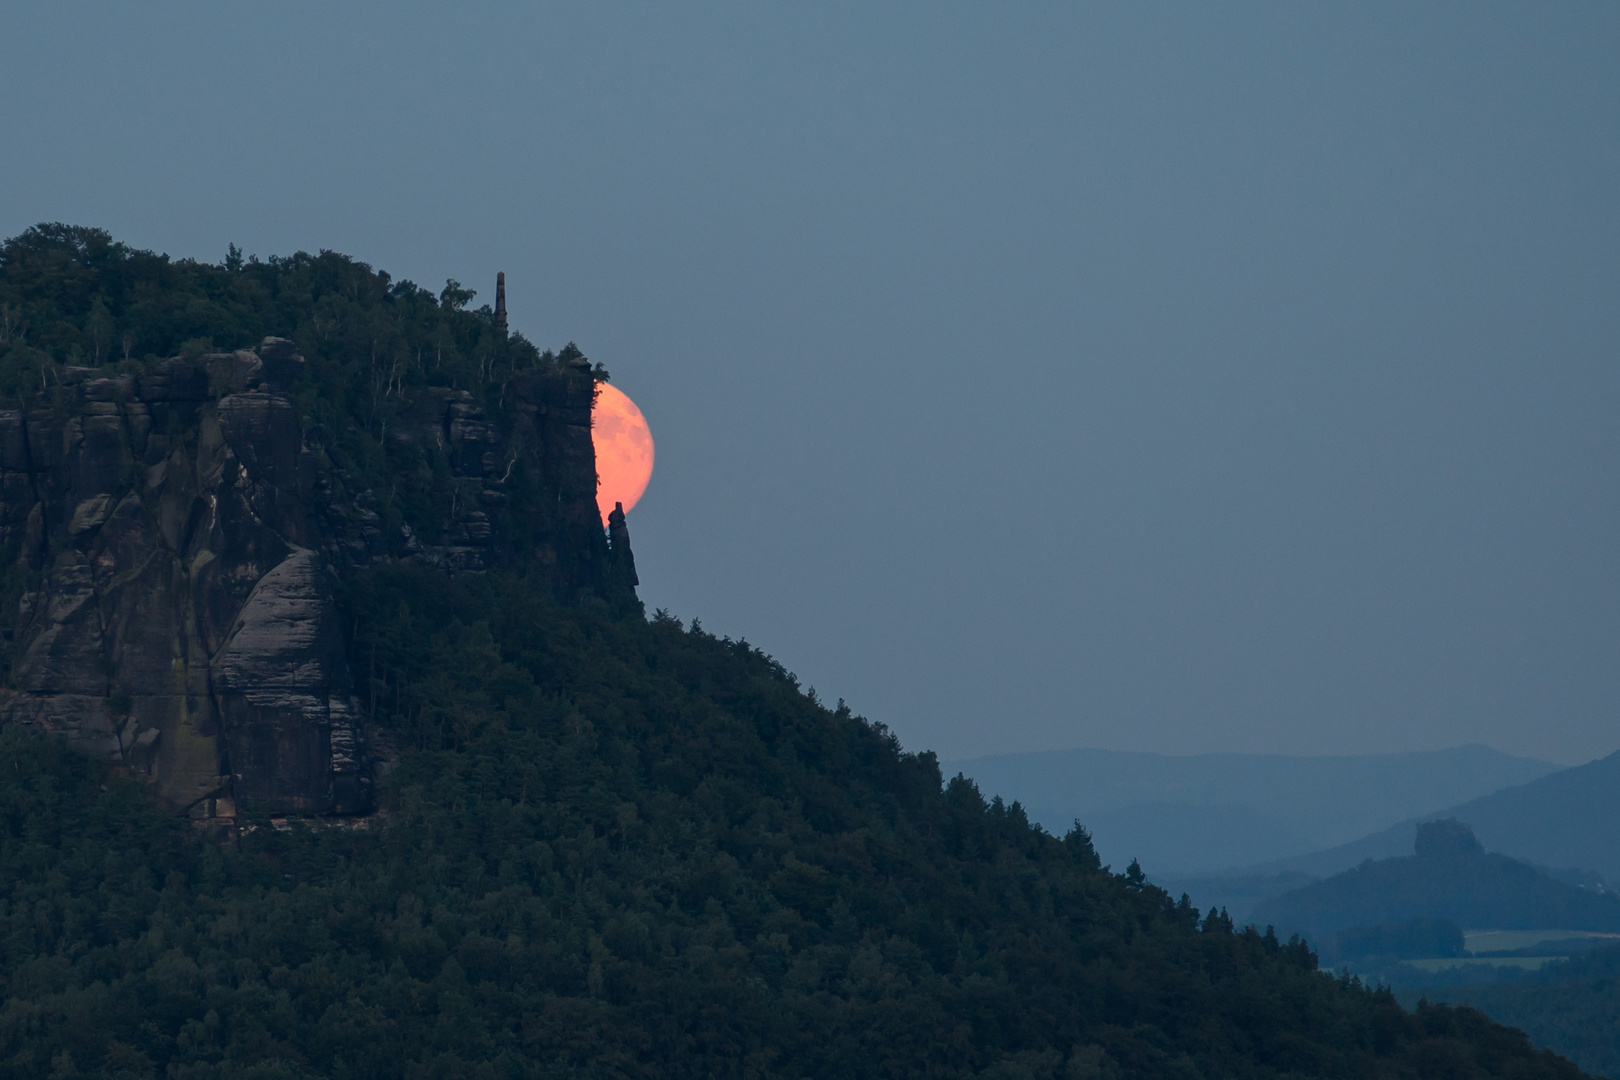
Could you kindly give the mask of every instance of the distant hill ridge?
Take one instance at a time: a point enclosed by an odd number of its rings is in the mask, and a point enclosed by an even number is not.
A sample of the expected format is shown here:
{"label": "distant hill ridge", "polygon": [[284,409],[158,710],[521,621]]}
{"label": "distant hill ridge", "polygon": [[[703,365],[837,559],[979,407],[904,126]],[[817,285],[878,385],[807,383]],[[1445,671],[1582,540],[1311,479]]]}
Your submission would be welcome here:
{"label": "distant hill ridge", "polygon": [[1620,756],[1619,752],[1581,766],[1567,769],[1404,821],[1351,842],[1320,851],[1251,866],[1232,872],[1233,877],[1301,874],[1324,877],[1364,861],[1401,855],[1411,849],[1419,820],[1451,816],[1468,822],[1487,849],[1543,866],[1594,871],[1612,885],[1620,881]]}
{"label": "distant hill ridge", "polygon": [[1556,928],[1610,932],[1620,931],[1620,895],[1585,889],[1553,879],[1524,862],[1499,854],[1488,854],[1466,823],[1448,819],[1417,825],[1413,855],[1369,862],[1259,904],[1253,912],[1254,922],[1317,937],[1350,928],[1398,923],[1414,919],[1447,919],[1461,927],[1512,930]]}
{"label": "distant hill ridge", "polygon": [[[1273,754],[1211,754],[1183,756],[1088,749],[991,756],[944,762],[946,775],[964,772],[988,792],[1019,800],[1033,819],[1060,835],[1077,817],[1089,827],[1105,860],[1121,865],[1137,857],[1150,875],[1186,874],[1273,861],[1346,841],[1502,789],[1556,773],[1562,765],[1506,754],[1478,744],[1430,752],[1308,757]],[[1379,855],[1400,854],[1411,849],[1409,832],[1397,849]]]}

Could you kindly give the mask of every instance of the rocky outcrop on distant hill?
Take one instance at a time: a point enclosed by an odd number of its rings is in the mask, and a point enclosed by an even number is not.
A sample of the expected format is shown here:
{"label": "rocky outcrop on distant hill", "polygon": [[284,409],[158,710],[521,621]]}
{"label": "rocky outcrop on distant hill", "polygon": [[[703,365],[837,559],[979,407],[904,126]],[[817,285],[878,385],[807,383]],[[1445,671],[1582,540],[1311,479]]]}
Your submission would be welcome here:
{"label": "rocky outcrop on distant hill", "polygon": [[1463,928],[1518,930],[1558,928],[1571,931],[1620,932],[1620,896],[1557,880],[1525,863],[1500,854],[1487,854],[1469,826],[1452,818],[1418,825],[1413,856],[1367,862],[1335,876],[1306,885],[1256,905],[1251,916],[1258,925],[1272,924],[1281,932],[1300,932],[1318,938],[1354,927],[1372,927],[1419,919],[1446,919]]}
{"label": "rocky outcrop on distant hill", "polygon": [[345,573],[387,558],[414,559],[454,572],[521,566],[541,573],[565,599],[583,589],[628,592],[635,579],[622,520],[611,552],[597,513],[590,418],[595,378],[584,361],[517,373],[509,389],[515,406],[505,420],[489,418],[468,392],[430,386],[417,391],[386,438],[447,465],[435,497],[387,536],[374,494],[332,463],[288,396],[304,363],[291,341],[268,337],[257,350],[170,359],[137,374],[110,377],[88,368],[68,368],[25,409],[0,411],[0,550],[17,553],[11,580],[24,582],[10,636],[12,672],[0,699],[0,720],[47,730],[152,782],[166,801],[198,818],[231,817],[242,800],[280,814],[354,814],[369,810],[378,756],[357,700],[334,591]]}

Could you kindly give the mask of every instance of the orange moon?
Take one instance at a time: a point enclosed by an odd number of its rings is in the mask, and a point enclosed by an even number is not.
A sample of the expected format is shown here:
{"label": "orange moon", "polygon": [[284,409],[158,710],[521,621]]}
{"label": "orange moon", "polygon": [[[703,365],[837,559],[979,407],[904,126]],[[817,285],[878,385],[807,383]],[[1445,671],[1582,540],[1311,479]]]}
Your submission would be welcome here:
{"label": "orange moon", "polygon": [[654,443],[644,416],[632,400],[610,383],[599,383],[592,413],[592,434],[598,480],[597,502],[604,525],[615,504],[622,503],[627,514],[645,491],[654,467]]}

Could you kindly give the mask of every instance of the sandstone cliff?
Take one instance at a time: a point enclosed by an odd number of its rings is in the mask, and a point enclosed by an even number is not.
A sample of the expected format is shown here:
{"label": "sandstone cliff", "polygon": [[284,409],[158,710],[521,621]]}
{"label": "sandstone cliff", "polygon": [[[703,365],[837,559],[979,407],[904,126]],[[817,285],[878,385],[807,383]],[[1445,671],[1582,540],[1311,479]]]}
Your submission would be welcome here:
{"label": "sandstone cliff", "polygon": [[0,704],[0,720],[48,730],[151,781],[168,803],[199,818],[232,816],[243,801],[279,814],[355,814],[369,810],[380,752],[359,702],[335,595],[344,575],[382,559],[414,559],[454,573],[509,567],[543,575],[564,600],[584,591],[633,599],[634,568],[621,515],[609,547],[598,518],[589,420],[595,379],[583,360],[515,373],[508,410],[492,418],[464,391],[422,386],[401,403],[389,446],[440,465],[440,483],[391,529],[377,511],[378,493],[364,487],[314,440],[290,395],[304,362],[291,341],[268,337],[258,349],[163,361],[138,374],[107,378],[91,368],[68,368],[25,409],[0,411],[0,550],[17,553],[11,580],[24,582],[11,639],[12,670]]}

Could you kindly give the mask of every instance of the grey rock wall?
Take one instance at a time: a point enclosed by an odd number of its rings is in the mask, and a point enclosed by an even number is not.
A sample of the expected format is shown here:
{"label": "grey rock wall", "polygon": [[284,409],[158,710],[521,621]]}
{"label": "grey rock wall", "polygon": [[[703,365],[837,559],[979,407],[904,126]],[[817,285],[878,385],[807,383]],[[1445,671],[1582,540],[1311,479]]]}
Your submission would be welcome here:
{"label": "grey rock wall", "polygon": [[27,580],[11,635],[12,671],[0,695],[0,720],[49,731],[150,781],[169,804],[196,817],[232,816],[243,799],[279,814],[356,814],[370,810],[379,739],[368,736],[345,650],[334,586],[344,573],[386,558],[411,558],[452,572],[510,566],[548,573],[563,599],[588,588],[626,591],[597,518],[589,416],[595,384],[587,369],[525,373],[512,388],[515,418],[504,431],[464,392],[434,388],[409,401],[389,437],[442,451],[452,465],[452,484],[423,543],[407,524],[398,538],[384,537],[371,492],[336,498],[353,483],[308,447],[300,416],[285,393],[304,364],[291,342],[270,338],[258,350],[168,361],[145,375],[110,378],[86,369],[64,369],[61,386],[23,410],[0,411],[0,549],[17,558],[14,579]]}
{"label": "grey rock wall", "polygon": [[170,361],[148,376],[109,378],[78,368],[62,372],[63,387],[25,411],[0,412],[0,542],[16,552],[31,587],[21,596],[13,638],[14,666],[0,705],[0,719],[57,733],[88,752],[117,761],[155,785],[166,801],[199,817],[231,814],[237,798],[254,798],[279,813],[356,813],[370,808],[371,769],[324,561],[314,550],[322,540],[307,518],[307,494],[315,479],[297,413],[282,392],[303,361],[287,343],[271,338],[261,350]]}

